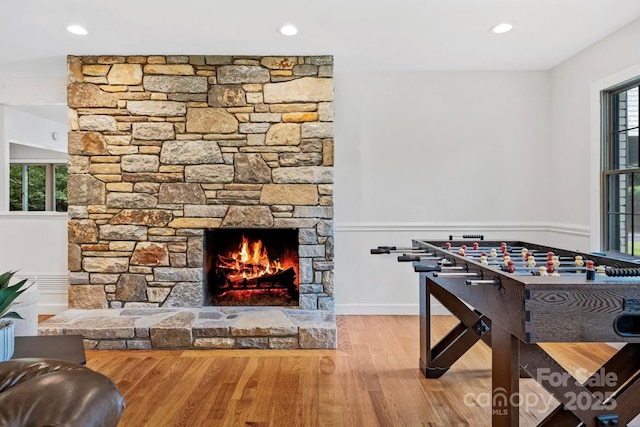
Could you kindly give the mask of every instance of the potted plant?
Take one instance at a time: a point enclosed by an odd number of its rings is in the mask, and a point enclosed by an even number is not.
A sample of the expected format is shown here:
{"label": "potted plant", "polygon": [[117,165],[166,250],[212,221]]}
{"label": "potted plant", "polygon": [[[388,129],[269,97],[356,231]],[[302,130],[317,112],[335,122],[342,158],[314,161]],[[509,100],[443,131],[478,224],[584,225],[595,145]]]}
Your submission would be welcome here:
{"label": "potted plant", "polygon": [[4,361],[8,360],[13,356],[14,348],[14,324],[8,319],[23,319],[18,313],[12,311],[8,311],[16,298],[30,287],[31,284],[27,285],[27,279],[20,281],[14,285],[10,286],[11,279],[16,271],[10,271],[0,275],[0,361]]}

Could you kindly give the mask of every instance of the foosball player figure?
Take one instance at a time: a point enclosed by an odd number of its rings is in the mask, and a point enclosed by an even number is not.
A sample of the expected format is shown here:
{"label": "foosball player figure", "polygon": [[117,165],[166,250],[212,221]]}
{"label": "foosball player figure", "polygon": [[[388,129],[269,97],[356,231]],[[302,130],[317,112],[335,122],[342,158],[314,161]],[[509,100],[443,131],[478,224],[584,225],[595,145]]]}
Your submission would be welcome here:
{"label": "foosball player figure", "polygon": [[594,262],[591,260],[587,260],[586,263],[586,280],[594,280],[596,275],[595,267],[594,266]]}
{"label": "foosball player figure", "polygon": [[488,265],[487,255],[486,252],[482,252],[481,256],[480,257],[480,263],[484,265]]}
{"label": "foosball player figure", "polygon": [[535,258],[531,253],[527,253],[527,265],[530,267],[534,267],[536,266],[536,262]]}

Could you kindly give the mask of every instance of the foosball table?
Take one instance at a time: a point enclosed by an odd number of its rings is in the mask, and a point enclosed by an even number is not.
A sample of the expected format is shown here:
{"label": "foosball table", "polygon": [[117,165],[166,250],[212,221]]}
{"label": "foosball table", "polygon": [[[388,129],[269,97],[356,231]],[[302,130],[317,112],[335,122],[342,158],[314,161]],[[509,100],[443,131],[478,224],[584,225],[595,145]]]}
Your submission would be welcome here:
{"label": "foosball table", "polygon": [[[492,348],[492,427],[518,426],[519,421],[519,379],[522,373],[533,378],[559,401],[560,405],[538,425],[543,426],[625,426],[640,412],[640,278],[640,267],[631,261],[618,260],[594,253],[582,253],[518,241],[506,242],[488,241],[476,235],[441,241],[413,240],[411,246],[406,248],[383,246],[371,250],[372,254],[397,253],[399,261],[412,262],[414,270],[420,274],[420,369],[427,378],[439,378],[469,349],[480,339]],[[579,382],[537,344],[546,342],[590,342],[625,343],[622,348],[584,383]],[[430,304],[431,295],[461,321],[436,344],[431,347]]]}

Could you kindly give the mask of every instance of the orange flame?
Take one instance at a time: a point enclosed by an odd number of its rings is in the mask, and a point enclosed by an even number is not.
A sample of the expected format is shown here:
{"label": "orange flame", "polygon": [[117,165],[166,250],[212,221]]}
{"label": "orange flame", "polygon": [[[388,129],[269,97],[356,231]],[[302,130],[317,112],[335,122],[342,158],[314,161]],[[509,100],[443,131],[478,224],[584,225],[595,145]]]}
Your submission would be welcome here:
{"label": "orange flame", "polygon": [[255,278],[285,270],[284,269],[279,259],[270,260],[268,253],[261,240],[251,241],[243,235],[238,251],[234,251],[225,256],[219,254],[218,259],[217,267],[228,270],[227,278],[232,281]]}

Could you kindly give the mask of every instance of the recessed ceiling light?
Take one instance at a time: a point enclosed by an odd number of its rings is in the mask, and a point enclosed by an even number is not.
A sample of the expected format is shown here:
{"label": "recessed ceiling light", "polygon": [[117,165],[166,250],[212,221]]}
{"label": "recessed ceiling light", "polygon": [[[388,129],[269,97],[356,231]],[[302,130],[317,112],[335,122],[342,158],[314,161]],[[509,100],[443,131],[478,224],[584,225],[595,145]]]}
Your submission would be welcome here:
{"label": "recessed ceiling light", "polygon": [[83,27],[79,25],[70,25],[66,28],[70,33],[74,34],[79,35],[87,35],[88,31]]}
{"label": "recessed ceiling light", "polygon": [[494,26],[490,29],[492,33],[499,34],[505,33],[509,31],[513,28],[513,25],[509,23],[501,23],[499,24]]}
{"label": "recessed ceiling light", "polygon": [[287,36],[292,36],[297,34],[298,30],[295,26],[288,24],[280,28],[280,33]]}

